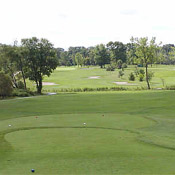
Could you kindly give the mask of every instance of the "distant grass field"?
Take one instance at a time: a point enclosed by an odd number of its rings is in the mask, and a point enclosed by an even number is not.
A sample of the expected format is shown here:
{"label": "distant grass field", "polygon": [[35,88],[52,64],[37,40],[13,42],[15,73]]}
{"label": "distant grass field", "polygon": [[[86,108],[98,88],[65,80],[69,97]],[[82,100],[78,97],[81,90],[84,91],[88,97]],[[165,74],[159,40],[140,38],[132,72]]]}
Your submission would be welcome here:
{"label": "distant grass field", "polygon": [[47,174],[51,175],[62,174],[149,174],[175,174],[175,109],[175,91],[129,91],[125,92],[67,93],[62,93],[50,96],[41,96],[30,98],[19,98],[8,100],[0,100],[0,175],[18,175],[31,174],[31,169],[35,169],[37,175]]}
{"label": "distant grass field", "polygon": [[[124,70],[124,76],[121,78],[118,77],[118,73],[119,71],[117,68],[115,71],[109,72],[111,71],[106,71],[106,69],[101,69],[98,67],[88,67],[90,68],[85,67],[81,68],[73,67],[59,67],[52,73],[50,77],[45,77],[43,81],[46,82],[52,82],[56,84],[58,85],[45,86],[47,85],[43,85],[43,90],[52,92],[67,88],[68,89],[75,88],[89,88],[110,87],[125,87],[131,89],[138,88],[136,87],[141,87],[146,88],[147,86],[146,81],[140,82],[137,76],[135,81],[129,81],[128,77],[130,73],[135,71],[135,66],[130,66]],[[175,66],[171,65],[154,65],[151,67],[150,65],[149,70],[154,72],[154,76],[151,82],[151,87],[154,88],[162,88],[168,86],[175,85]],[[30,82],[28,82],[28,86],[34,90],[35,88],[34,83]],[[126,85],[118,85],[113,82],[126,82],[130,83]],[[90,79],[88,78],[93,76],[100,76],[100,78],[98,79]],[[142,68],[140,69],[144,69],[146,68]]]}

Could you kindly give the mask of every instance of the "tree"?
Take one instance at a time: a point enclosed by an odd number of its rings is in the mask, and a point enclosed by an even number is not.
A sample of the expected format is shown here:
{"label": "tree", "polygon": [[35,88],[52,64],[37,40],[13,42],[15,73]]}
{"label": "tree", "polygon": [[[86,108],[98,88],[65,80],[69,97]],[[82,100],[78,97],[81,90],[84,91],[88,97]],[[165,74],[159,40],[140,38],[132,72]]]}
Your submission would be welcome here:
{"label": "tree", "polygon": [[84,58],[88,56],[88,49],[84,48],[86,47],[80,46],[78,47],[69,47],[68,51],[69,55],[72,59],[74,62],[74,64],[76,64],[75,55],[78,53],[80,53]]}
{"label": "tree", "polygon": [[99,45],[97,45],[94,50],[94,57],[97,64],[98,64],[102,69],[104,65],[105,66],[106,63],[107,65],[110,61],[110,58],[109,53],[105,47],[105,45],[101,44]]}
{"label": "tree", "polygon": [[149,76],[148,69],[148,65],[154,63],[156,61],[157,57],[157,49],[158,47],[156,43],[156,38],[153,37],[149,42],[147,37],[143,37],[145,38],[139,38],[141,39],[135,38],[134,41],[136,44],[136,49],[137,61],[144,64],[145,66],[146,72],[145,70],[146,74],[146,80],[148,88],[149,89],[150,89]]}
{"label": "tree", "polygon": [[1,69],[2,69],[4,73],[10,75],[11,79],[12,82],[14,87],[17,88],[18,88],[17,81],[15,75],[16,72],[18,72],[17,63],[17,59],[15,51],[16,51],[14,46],[8,45],[1,45],[1,49],[0,60]]}
{"label": "tree", "polygon": [[117,63],[118,60],[122,60],[122,62],[126,62],[127,57],[126,54],[126,46],[121,42],[117,42],[119,41],[114,42],[110,41],[107,45],[107,47],[110,52],[110,57],[112,62]]}
{"label": "tree", "polygon": [[28,71],[26,70],[27,66],[24,58],[26,53],[26,50],[21,47],[16,47],[17,51],[16,49],[17,64],[17,66],[20,71],[22,75],[24,85],[24,89],[27,89],[26,80],[26,78],[28,78],[26,74],[24,73]]}
{"label": "tree", "polygon": [[90,60],[90,65],[96,65],[95,57],[95,53],[94,49],[95,51],[94,47],[89,47],[88,50],[88,56]]}
{"label": "tree", "polygon": [[84,65],[86,66],[90,66],[91,65],[91,61],[89,57],[86,57],[84,60]]}
{"label": "tree", "polygon": [[59,61],[59,65],[64,66],[69,66],[73,65],[72,60],[69,55],[67,51],[63,51],[65,52],[61,52]]}
{"label": "tree", "polygon": [[79,52],[77,53],[76,53],[75,57],[75,61],[78,66],[78,68],[80,64],[82,68],[83,62],[83,57]]}
{"label": "tree", "polygon": [[136,50],[136,44],[134,42],[134,38],[133,37],[130,39],[131,43],[127,43],[126,45],[127,49],[126,51],[127,57],[127,63],[130,64],[134,64],[135,60],[137,59]]}
{"label": "tree", "polygon": [[41,93],[42,87],[42,81],[45,75],[47,76],[51,76],[50,75],[57,66],[58,65],[58,61],[57,57],[56,52],[52,44],[46,39],[39,39],[35,37],[27,39],[22,39],[21,42],[23,47],[26,49],[25,60],[27,63],[27,74],[30,80],[31,80],[35,81],[38,94],[39,93]]}
{"label": "tree", "polygon": [[175,47],[172,47],[170,52],[169,53],[169,59],[171,63],[171,64],[175,64]]}
{"label": "tree", "polygon": [[10,96],[13,90],[12,83],[12,82],[9,76],[2,72],[0,72],[0,96],[4,98],[4,97],[9,96]]}
{"label": "tree", "polygon": [[167,44],[162,46],[162,51],[164,59],[163,58],[164,64],[172,64],[173,63],[172,60],[172,53],[175,51],[173,51],[175,47],[174,44]]}

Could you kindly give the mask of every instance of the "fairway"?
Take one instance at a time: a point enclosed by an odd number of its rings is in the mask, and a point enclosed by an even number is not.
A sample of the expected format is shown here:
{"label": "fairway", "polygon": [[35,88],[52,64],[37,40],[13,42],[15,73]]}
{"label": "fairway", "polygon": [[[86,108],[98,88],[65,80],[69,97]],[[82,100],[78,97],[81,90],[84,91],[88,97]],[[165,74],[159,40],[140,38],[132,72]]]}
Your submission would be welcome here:
{"label": "fairway", "polygon": [[48,96],[40,96],[32,98],[19,98],[0,101],[0,163],[0,175],[17,175],[32,174],[31,169],[35,169],[35,174],[41,175],[46,174],[116,174],[175,174],[175,138],[174,134],[175,130],[175,116],[174,112],[175,106],[175,95],[174,91],[154,91],[130,92],[126,92],[71,93]]}
{"label": "fairway", "polygon": [[[119,72],[119,68],[114,71],[106,71],[106,69],[101,69],[98,67],[87,67],[81,68],[73,67],[58,67],[53,73],[50,77],[46,77],[44,78],[44,82],[49,82],[57,84],[58,85],[43,86],[45,92],[58,92],[64,89],[88,88],[100,88],[109,87],[107,88],[114,87],[122,87],[130,89],[135,89],[138,87],[142,87],[146,88],[147,86],[145,79],[143,80],[145,81],[140,82],[138,77],[136,77],[135,81],[129,81],[128,77],[131,72],[135,72],[136,70],[135,66],[134,65],[130,65],[124,70],[124,74],[121,79],[118,76]],[[174,85],[175,79],[175,66],[173,65],[152,65],[154,66],[149,66],[149,71],[150,71],[154,72],[154,76],[150,83],[152,88],[164,88],[168,86]],[[33,88],[34,90],[34,85],[30,82],[28,82],[28,86],[32,89]],[[118,83],[117,85],[115,82],[125,82],[122,84]],[[137,68],[140,69],[146,69],[144,68]],[[96,78],[90,78],[92,77],[98,77]]]}

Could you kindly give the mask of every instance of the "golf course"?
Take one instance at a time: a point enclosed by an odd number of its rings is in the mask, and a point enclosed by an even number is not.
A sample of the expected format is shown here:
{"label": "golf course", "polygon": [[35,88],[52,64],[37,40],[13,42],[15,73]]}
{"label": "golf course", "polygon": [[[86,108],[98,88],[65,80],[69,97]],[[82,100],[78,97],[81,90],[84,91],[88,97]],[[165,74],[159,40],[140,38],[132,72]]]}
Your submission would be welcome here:
{"label": "golf course", "polygon": [[[175,110],[175,94],[174,90],[134,90],[132,84],[129,90],[123,91],[112,91],[100,92],[96,91],[90,92],[67,92],[69,93],[58,92],[54,95],[45,95],[13,98],[11,99],[0,100],[0,175],[14,175],[35,174],[40,175],[45,174],[49,175],[64,174],[125,174],[129,175],[142,174],[175,174]],[[58,68],[50,77],[45,79],[44,81],[61,85],[44,86],[44,89],[51,92],[60,86],[66,86],[66,88],[76,88],[75,84],[81,88],[86,87],[89,82],[89,87],[100,87],[100,83],[104,86],[113,86],[112,82],[120,80],[109,79],[109,77],[117,78],[117,72],[110,73],[100,69],[92,69],[91,71],[84,69],[64,68]],[[172,69],[165,67],[158,67],[152,82],[152,86],[163,88],[159,76],[163,77],[168,85],[173,84],[172,80],[175,73],[173,66]],[[65,76],[69,76],[71,81],[68,86],[61,75],[55,76],[63,71]],[[87,79],[93,76],[99,76],[102,78],[96,79]],[[127,76],[119,81],[127,81]],[[76,75],[77,79],[72,77]],[[84,79],[84,84],[81,80]],[[137,84],[141,82],[137,81]]]}

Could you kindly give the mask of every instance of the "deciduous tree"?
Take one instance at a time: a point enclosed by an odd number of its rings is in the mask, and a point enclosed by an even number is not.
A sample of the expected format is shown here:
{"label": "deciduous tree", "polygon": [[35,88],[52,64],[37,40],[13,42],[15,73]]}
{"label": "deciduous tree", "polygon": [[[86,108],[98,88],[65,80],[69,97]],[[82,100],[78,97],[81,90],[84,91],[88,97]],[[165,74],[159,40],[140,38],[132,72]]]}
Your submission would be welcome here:
{"label": "deciduous tree", "polygon": [[99,45],[97,45],[94,50],[94,57],[96,62],[101,68],[110,62],[110,58],[109,53],[105,47],[105,45],[101,44]]}
{"label": "deciduous tree", "polygon": [[150,41],[149,41],[147,37],[143,37],[145,38],[135,38],[134,41],[136,44],[136,49],[137,61],[144,64],[146,71],[145,70],[146,74],[146,80],[148,88],[149,90],[150,88],[149,75],[148,70],[148,66],[149,64],[153,64],[156,61],[157,57],[157,51],[158,45],[156,43],[156,38],[153,37]]}
{"label": "deciduous tree", "polygon": [[27,67],[28,72],[27,72],[29,79],[35,81],[38,94],[39,93],[41,93],[42,87],[42,82],[45,75],[47,76],[51,76],[50,75],[57,66],[58,64],[58,60],[56,54],[56,52],[52,44],[46,39],[39,39],[35,37],[27,39],[22,39],[21,44],[22,42],[22,46],[26,49],[27,52],[26,53],[25,59],[27,63]]}

